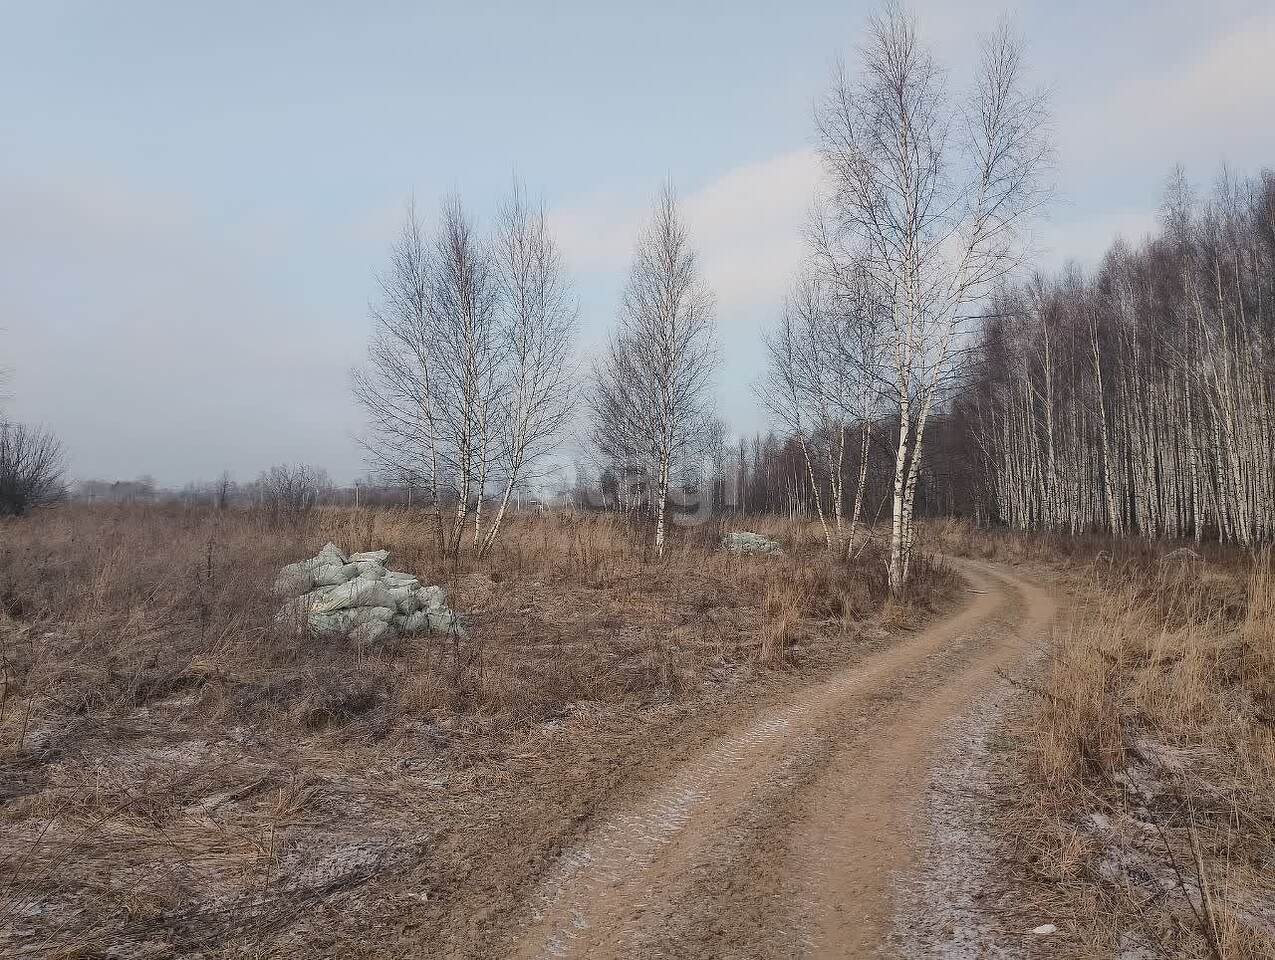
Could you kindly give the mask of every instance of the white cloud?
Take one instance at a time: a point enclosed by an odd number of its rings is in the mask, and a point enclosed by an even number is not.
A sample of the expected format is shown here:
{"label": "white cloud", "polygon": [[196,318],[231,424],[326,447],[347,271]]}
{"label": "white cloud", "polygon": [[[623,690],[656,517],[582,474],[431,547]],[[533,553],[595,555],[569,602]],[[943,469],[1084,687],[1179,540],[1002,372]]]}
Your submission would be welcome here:
{"label": "white cloud", "polygon": [[1141,71],[1098,101],[1075,104],[1060,117],[1059,136],[1065,165],[1074,172],[1109,176],[1120,169],[1135,169],[1145,176],[1162,177],[1176,161],[1207,168],[1195,172],[1206,177],[1223,159],[1241,165],[1266,163],[1275,148],[1275,127],[1269,121],[1275,110],[1275,13],[1265,13],[1239,22],[1188,63],[1170,64],[1155,72]]}
{"label": "white cloud", "polygon": [[622,270],[628,263],[636,238],[641,227],[645,210],[640,199],[613,191],[599,191],[580,197],[567,206],[550,210],[549,217],[552,230],[571,269],[576,272],[609,271]]}
{"label": "white cloud", "polygon": [[[762,364],[760,329],[772,322],[801,259],[803,225],[819,181],[819,161],[813,150],[799,149],[728,170],[701,187],[681,194],[683,214],[705,278],[715,295],[723,363],[719,379],[724,412],[734,427],[747,431],[761,426],[761,417],[749,389]],[[650,215],[651,196],[595,193],[551,214],[552,225],[571,270],[588,284],[595,297],[592,330],[586,330],[586,343],[597,342],[617,303],[637,237]]]}
{"label": "white cloud", "polygon": [[[818,159],[812,150],[795,150],[759,162],[731,169],[701,188],[681,194],[682,210],[706,280],[715,292],[722,313],[780,298],[800,260],[802,225],[819,180]],[[623,275],[631,259],[636,240],[650,214],[650,198],[612,193],[594,193],[550,214],[555,234],[573,271]]]}
{"label": "white cloud", "polygon": [[802,228],[819,182],[819,162],[813,150],[799,150],[730,171],[685,199],[686,220],[701,254],[705,277],[716,293],[722,319],[728,322],[731,311],[779,303],[802,257]]}

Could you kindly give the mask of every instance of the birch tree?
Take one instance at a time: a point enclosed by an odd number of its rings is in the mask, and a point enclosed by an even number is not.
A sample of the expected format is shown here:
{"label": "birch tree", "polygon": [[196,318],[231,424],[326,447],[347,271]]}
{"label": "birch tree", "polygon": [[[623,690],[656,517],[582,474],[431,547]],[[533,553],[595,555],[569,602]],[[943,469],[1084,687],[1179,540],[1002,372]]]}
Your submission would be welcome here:
{"label": "birch tree", "polygon": [[[821,199],[813,209],[806,239],[810,252],[807,269],[820,279],[826,293],[827,319],[822,332],[830,357],[827,364],[839,381],[838,396],[845,424],[857,424],[859,444],[857,481],[854,489],[846,550],[853,550],[864,504],[874,424],[880,413],[880,399],[890,388],[890,371],[883,350],[888,312],[871,274],[860,257],[854,236],[842,233],[830,217],[826,199]],[[844,437],[841,458],[845,459]]]}
{"label": "birch tree", "polygon": [[767,357],[767,372],[755,389],[762,403],[801,450],[816,513],[829,550],[834,546],[834,532],[828,522],[821,492],[821,478],[816,476],[816,462],[821,454],[813,448],[817,443],[827,451],[818,469],[826,474],[830,506],[835,503],[835,535],[840,538],[841,462],[844,458],[845,422],[834,415],[828,393],[840,387],[838,374],[829,368],[830,349],[828,306],[823,288],[813,276],[800,277],[788,297],[776,329],[763,335]]}
{"label": "birch tree", "polygon": [[381,300],[370,308],[372,327],[367,366],[354,372],[354,393],[369,417],[370,432],[363,442],[372,465],[394,482],[426,489],[435,522],[436,549],[443,551],[445,537],[441,489],[446,466],[442,432],[441,396],[435,371],[439,325],[432,309],[433,264],[414,199],[408,203],[400,232],[391,246],[388,269],[376,276]]}
{"label": "birch tree", "polygon": [[[520,186],[500,212],[494,237],[484,238],[457,197],[444,202],[436,230],[428,238],[413,205],[409,205],[401,231],[391,248],[390,267],[377,279],[382,297],[371,309],[373,324],[367,365],[354,374],[354,392],[368,414],[370,428],[364,444],[375,467],[394,481],[427,490],[438,549],[458,556],[465,542],[481,557],[496,543],[514,492],[537,475],[538,466],[552,452],[571,410],[571,353],[576,317],[561,258],[549,233],[543,211],[530,207]],[[484,505],[492,489],[498,491],[494,516],[487,517]]]}
{"label": "birch tree", "polygon": [[[763,334],[767,357],[767,371],[754,389],[762,403],[800,450],[808,484],[809,496],[829,550],[840,543],[851,549],[862,512],[876,392],[875,331],[866,300],[850,293],[849,285],[833,282],[811,265],[789,294],[776,329]],[[851,515],[847,533],[845,520],[848,449],[852,431],[858,434],[858,472],[851,496]]]}
{"label": "birch tree", "polygon": [[1049,161],[1043,98],[1025,90],[1020,46],[1006,26],[984,40],[978,78],[969,96],[958,100],[949,94],[944,75],[918,37],[914,20],[892,2],[870,22],[859,76],[841,72],[816,117],[821,150],[829,181],[832,218],[847,247],[855,251],[883,303],[888,305],[889,354],[898,424],[893,486],[889,568],[890,590],[900,594],[906,585],[914,536],[913,509],[927,422],[959,358],[963,327],[977,304],[1019,262],[1019,226],[1042,203],[1041,176]]}
{"label": "birch tree", "polygon": [[982,451],[993,515],[1020,529],[1091,530],[1122,537],[1202,539],[1207,536],[1248,546],[1275,538],[1275,432],[1271,421],[1275,384],[1275,175],[1243,181],[1224,174],[1208,203],[1198,207],[1180,172],[1174,172],[1167,192],[1162,229],[1138,248],[1116,242],[1095,275],[1043,278],[999,296],[981,325],[973,439]]}
{"label": "birch tree", "polygon": [[512,495],[517,488],[535,475],[538,466],[558,444],[564,427],[574,409],[572,347],[576,324],[576,308],[571,298],[560,253],[548,230],[543,209],[530,207],[520,185],[515,185],[513,194],[502,209],[492,251],[498,298],[499,331],[503,361],[502,388],[496,396],[499,456],[504,477],[499,506],[482,541],[479,555],[485,554],[497,538]]}
{"label": "birch tree", "polygon": [[616,467],[620,476],[636,474],[646,478],[654,527],[654,546],[657,557],[664,554],[670,485],[697,476],[702,463],[720,441],[721,430],[712,410],[712,380],[717,364],[713,297],[699,274],[696,256],[679,213],[672,187],[665,187],[656,199],[651,222],[638,241],[622,302],[617,327],[595,368],[589,416],[592,441],[603,461]]}
{"label": "birch tree", "polygon": [[502,347],[497,312],[497,288],[489,250],[458,197],[444,202],[431,256],[431,278],[428,295],[435,336],[433,350],[436,360],[432,380],[440,399],[437,411],[443,422],[456,502],[449,541],[453,555],[459,554],[467,520],[472,515],[472,544],[476,549],[480,545],[483,501],[491,469],[497,396],[502,387],[499,380]]}

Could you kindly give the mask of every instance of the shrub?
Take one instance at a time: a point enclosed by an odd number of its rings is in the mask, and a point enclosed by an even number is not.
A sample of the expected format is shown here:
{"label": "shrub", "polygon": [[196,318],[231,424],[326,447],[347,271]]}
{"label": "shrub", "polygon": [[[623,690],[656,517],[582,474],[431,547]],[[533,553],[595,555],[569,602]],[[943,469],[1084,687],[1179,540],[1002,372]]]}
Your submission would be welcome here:
{"label": "shrub", "polygon": [[326,472],[306,465],[281,465],[275,466],[261,475],[258,481],[261,507],[271,525],[299,527],[309,518],[320,497],[330,486]]}
{"label": "shrub", "polygon": [[63,449],[59,441],[49,431],[10,423],[0,423],[0,515],[22,515],[35,508],[65,498],[65,487],[63,481],[65,470]]}

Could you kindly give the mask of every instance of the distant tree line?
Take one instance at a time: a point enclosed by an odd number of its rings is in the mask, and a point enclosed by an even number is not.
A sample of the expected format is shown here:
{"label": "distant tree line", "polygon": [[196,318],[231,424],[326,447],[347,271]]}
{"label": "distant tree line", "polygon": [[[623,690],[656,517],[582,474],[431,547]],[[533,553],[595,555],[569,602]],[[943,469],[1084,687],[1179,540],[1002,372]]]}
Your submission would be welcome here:
{"label": "distant tree line", "polygon": [[[821,508],[828,515],[841,514],[847,536],[858,499],[861,523],[877,524],[890,513],[892,488],[892,454],[885,420],[867,423],[872,439],[867,451],[857,443],[848,445],[843,459],[833,464],[839,476],[822,460],[807,461],[808,449],[824,450],[837,442],[815,435],[805,449],[793,435],[773,428],[722,446],[698,477],[684,484],[679,501],[697,509],[700,497],[707,499],[716,515],[771,515],[818,523]],[[931,454],[921,466],[915,505],[917,516],[965,515],[984,521],[987,515],[975,515],[973,464],[958,445],[962,440],[959,426],[943,411],[932,421]],[[645,493],[635,486],[625,498],[623,477],[608,468],[597,477],[581,467],[573,488],[560,496],[577,504],[628,511],[641,506]],[[864,424],[852,421],[846,433],[862,436]]]}
{"label": "distant tree line", "polygon": [[1216,540],[1251,545],[1275,535],[1275,174],[1242,180],[1225,173],[1205,202],[1197,202],[1180,170],[1167,188],[1161,230],[1137,249],[1118,242],[1090,277],[1074,269],[1004,290],[982,322],[970,383],[954,406],[977,464],[977,497],[987,514],[1016,528]]}

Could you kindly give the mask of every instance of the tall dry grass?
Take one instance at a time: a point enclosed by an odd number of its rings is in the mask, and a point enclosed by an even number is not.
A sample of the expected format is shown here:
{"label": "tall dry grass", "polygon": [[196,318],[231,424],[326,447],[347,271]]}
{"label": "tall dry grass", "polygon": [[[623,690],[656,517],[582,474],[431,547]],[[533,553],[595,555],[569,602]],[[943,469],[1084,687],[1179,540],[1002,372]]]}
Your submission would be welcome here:
{"label": "tall dry grass", "polygon": [[[512,877],[498,845],[534,835],[547,844],[557,834],[528,813],[547,797],[570,810],[622,772],[648,717],[688,713],[720,689],[743,690],[751,680],[846,656],[860,631],[881,620],[887,596],[883,558],[869,549],[854,562],[828,558],[813,527],[749,520],[746,525],[782,539],[783,557],[736,556],[719,550],[722,522],[677,531],[663,561],[650,555],[649,531],[612,516],[560,513],[515,516],[487,559],[456,564],[433,551],[433,526],[425,513],[383,509],[322,509],[289,526],[248,511],[69,505],[0,524],[0,950],[68,948],[68,956],[142,951],[141,944],[222,941],[252,951],[306,904],[389,868],[359,859],[373,849],[396,869],[419,868],[420,853],[403,841],[438,813],[430,864],[487,862]],[[271,586],[279,566],[315,553],[329,538],[347,550],[387,548],[393,565],[445,586],[469,629],[467,638],[411,637],[372,648],[300,637],[275,627]],[[954,585],[942,566],[922,560],[910,615],[920,615]],[[596,752],[586,742],[565,748],[552,731],[594,714],[608,719]],[[502,805],[511,835],[489,823],[493,803]],[[582,769],[604,779],[576,784]]]}
{"label": "tall dry grass", "polygon": [[[251,512],[169,508],[69,506],[5,524],[0,553],[0,622],[3,626],[0,725],[6,731],[14,713],[70,717],[120,714],[191,689],[207,717],[289,720],[306,727],[331,723],[390,700],[393,706],[545,715],[574,699],[606,699],[695,670],[704,657],[784,662],[800,637],[850,629],[880,611],[887,595],[882,557],[870,551],[854,563],[826,558],[815,529],[772,521],[749,523],[784,540],[786,554],[775,558],[737,556],[717,549],[722,527],[717,522],[684,531],[662,562],[653,561],[645,533],[613,516],[569,513],[516,517],[489,559],[457,565],[433,550],[433,527],[426,513],[397,510],[318,510],[304,525],[278,526]],[[313,553],[329,538],[347,549],[388,548],[396,565],[447,587],[474,629],[463,644],[434,638],[359,652],[337,642],[296,638],[275,626],[270,588],[279,566]],[[940,567],[920,562],[913,604],[923,610],[953,584]],[[659,669],[631,664],[658,648]],[[670,640],[667,651],[650,636]]]}
{"label": "tall dry grass", "polygon": [[[1118,568],[1134,570],[1145,577],[1160,569],[1161,557],[1185,549],[1182,543],[1136,537],[1114,538],[1106,534],[1083,532],[1077,534],[1041,531],[1026,532],[1004,527],[980,527],[965,518],[925,518],[917,524],[917,543],[924,552],[1065,570],[1088,566],[1096,557],[1104,559]],[[1234,547],[1207,540],[1200,544],[1191,544],[1185,548],[1205,561],[1210,569],[1246,569],[1251,561],[1244,552]]]}
{"label": "tall dry grass", "polygon": [[1078,614],[1058,638],[1029,731],[1027,790],[1018,836],[1053,908],[1074,912],[1077,929],[1098,957],[1147,948],[1154,956],[1275,958],[1275,632],[1275,580],[1269,552],[1248,560],[1232,555],[1226,564],[1205,561],[1186,551],[1163,550],[1155,562],[1139,556],[1119,563],[1106,550],[1078,576]]}

